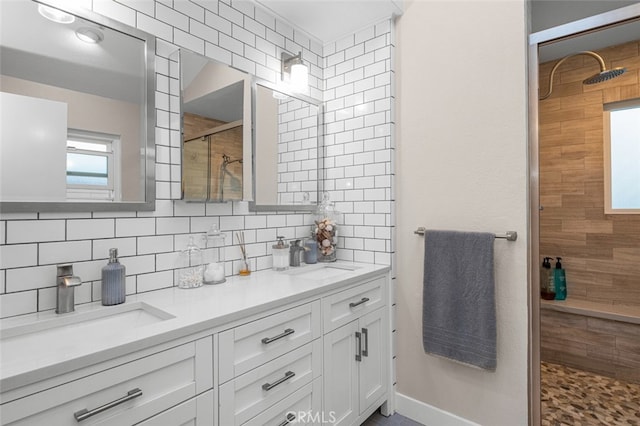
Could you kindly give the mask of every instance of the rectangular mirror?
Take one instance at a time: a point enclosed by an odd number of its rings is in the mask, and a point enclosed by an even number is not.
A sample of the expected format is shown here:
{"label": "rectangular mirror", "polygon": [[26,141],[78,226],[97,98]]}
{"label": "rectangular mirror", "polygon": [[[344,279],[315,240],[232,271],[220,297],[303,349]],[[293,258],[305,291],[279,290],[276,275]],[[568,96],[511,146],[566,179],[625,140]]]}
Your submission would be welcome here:
{"label": "rectangular mirror", "polygon": [[0,106],[2,126],[0,134],[0,209],[4,212],[26,212],[151,210],[155,208],[155,80],[154,62],[155,39],[148,34],[80,8],[66,1],[64,9],[52,7],[57,3],[52,0],[46,4],[30,1],[3,2],[0,26]]}
{"label": "rectangular mirror", "polygon": [[220,202],[245,199],[245,182],[251,176],[250,161],[245,161],[245,157],[251,158],[251,76],[238,70],[214,60],[181,48],[179,52],[181,91],[182,141],[182,197],[185,201],[200,202]]}
{"label": "rectangular mirror", "polygon": [[322,180],[322,161],[321,102],[303,95],[286,93],[275,86],[265,82],[257,82],[254,87],[254,119],[255,127],[253,143],[253,159],[254,177],[253,182],[254,200],[250,205],[250,209],[258,211],[295,210],[312,210],[317,206]]}

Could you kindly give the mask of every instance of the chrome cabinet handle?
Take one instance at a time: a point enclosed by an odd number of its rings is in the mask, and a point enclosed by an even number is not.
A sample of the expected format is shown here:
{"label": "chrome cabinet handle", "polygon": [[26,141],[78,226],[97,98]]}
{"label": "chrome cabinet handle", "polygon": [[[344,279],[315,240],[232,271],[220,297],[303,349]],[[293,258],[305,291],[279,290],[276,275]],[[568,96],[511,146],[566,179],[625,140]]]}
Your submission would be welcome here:
{"label": "chrome cabinet handle", "polygon": [[277,426],[285,426],[289,424],[295,420],[296,418],[296,416],[292,413],[288,413],[285,420]]}
{"label": "chrome cabinet handle", "polygon": [[284,330],[284,332],[276,336],[272,337],[265,337],[260,341],[264,344],[268,344],[285,337],[294,333],[296,331],[293,329],[289,328]]}
{"label": "chrome cabinet handle", "polygon": [[349,303],[349,307],[352,308],[353,308],[369,301],[370,299],[366,297],[363,297],[360,301],[356,302],[353,302]]}
{"label": "chrome cabinet handle", "polygon": [[85,408],[74,413],[74,416],[77,422],[80,422],[100,413],[110,409],[116,406],[126,402],[143,395],[143,393],[138,387],[129,391],[126,396],[120,398],[101,406],[94,409],[90,411]]}
{"label": "chrome cabinet handle", "polygon": [[366,328],[362,328],[362,334],[364,337],[364,348],[362,352],[362,355],[366,357],[368,357],[368,329]]}
{"label": "chrome cabinet handle", "polygon": [[356,343],[356,351],[355,360],[359,362],[362,361],[362,352],[361,337],[361,333],[356,331],[355,333]]}
{"label": "chrome cabinet handle", "polygon": [[262,389],[266,391],[268,391],[281,384],[287,380],[295,376],[295,373],[291,371],[287,371],[284,376],[273,383],[266,383],[262,385]]}

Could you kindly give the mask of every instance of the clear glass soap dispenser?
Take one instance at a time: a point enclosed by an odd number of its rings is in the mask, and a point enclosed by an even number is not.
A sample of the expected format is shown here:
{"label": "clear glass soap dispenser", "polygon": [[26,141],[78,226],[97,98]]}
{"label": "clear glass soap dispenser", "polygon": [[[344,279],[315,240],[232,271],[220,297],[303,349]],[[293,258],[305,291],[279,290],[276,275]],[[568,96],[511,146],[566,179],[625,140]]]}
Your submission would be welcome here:
{"label": "clear glass soap dispenser", "polygon": [[284,237],[282,236],[277,236],[278,240],[276,244],[272,246],[272,252],[273,262],[272,266],[273,270],[278,271],[283,271],[289,268],[289,245],[283,241]]}

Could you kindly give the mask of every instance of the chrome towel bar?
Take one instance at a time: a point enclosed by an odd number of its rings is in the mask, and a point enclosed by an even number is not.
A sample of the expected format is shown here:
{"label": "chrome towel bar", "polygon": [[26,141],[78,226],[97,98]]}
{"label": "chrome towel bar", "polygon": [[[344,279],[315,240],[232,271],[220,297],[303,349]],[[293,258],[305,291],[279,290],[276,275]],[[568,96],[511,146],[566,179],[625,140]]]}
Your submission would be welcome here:
{"label": "chrome towel bar", "polygon": [[[496,234],[494,238],[505,239],[509,241],[516,241],[517,239],[517,232],[515,231],[506,231],[505,234],[500,235]],[[424,235],[426,231],[426,227],[418,227],[414,232],[414,234],[420,235]]]}

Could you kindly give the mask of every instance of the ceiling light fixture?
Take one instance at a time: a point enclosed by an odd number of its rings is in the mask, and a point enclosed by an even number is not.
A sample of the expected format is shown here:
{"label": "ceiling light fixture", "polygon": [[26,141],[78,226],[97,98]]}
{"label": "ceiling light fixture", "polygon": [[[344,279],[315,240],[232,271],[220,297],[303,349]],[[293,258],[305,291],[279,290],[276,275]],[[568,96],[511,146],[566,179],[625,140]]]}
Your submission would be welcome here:
{"label": "ceiling light fixture", "polygon": [[88,43],[100,43],[104,39],[104,35],[100,30],[86,27],[83,27],[76,30],[76,36],[82,41]]}
{"label": "ceiling light fixture", "polygon": [[282,81],[289,84],[293,92],[306,93],[308,89],[308,75],[309,71],[307,66],[302,62],[302,54],[300,51],[297,56],[291,55],[285,52],[282,52],[281,57],[281,77]]}
{"label": "ceiling light fixture", "polygon": [[38,8],[39,14],[47,19],[57,23],[69,24],[75,21],[75,16],[72,15],[52,7],[40,4],[39,3]]}

